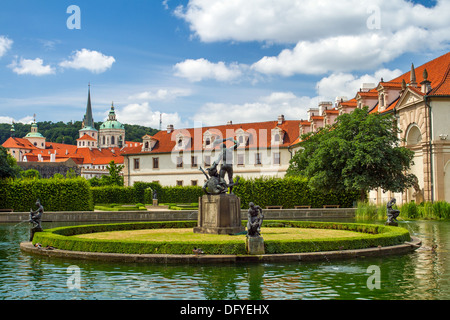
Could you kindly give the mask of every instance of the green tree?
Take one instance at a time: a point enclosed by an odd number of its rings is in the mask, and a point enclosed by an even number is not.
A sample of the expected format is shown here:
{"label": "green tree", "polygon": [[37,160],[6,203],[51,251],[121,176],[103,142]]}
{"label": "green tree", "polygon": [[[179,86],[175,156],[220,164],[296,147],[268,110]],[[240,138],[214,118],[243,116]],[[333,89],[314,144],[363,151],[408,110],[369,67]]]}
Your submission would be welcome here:
{"label": "green tree", "polygon": [[360,190],[361,200],[365,199],[367,192],[373,189],[380,188],[387,191],[400,192],[413,185],[415,175],[407,173],[411,165],[414,153],[405,147],[400,147],[399,130],[394,123],[393,115],[370,114],[367,107],[363,109],[356,109],[350,114],[344,114],[338,117],[334,125],[326,127],[315,134],[309,134],[302,137],[304,141],[301,145],[304,149],[293,157],[287,175],[301,175],[309,179],[309,186],[313,189],[328,191]]}
{"label": "green tree", "polygon": [[123,186],[124,182],[123,176],[121,175],[120,174],[122,170],[124,167],[124,165],[119,165],[115,164],[114,160],[113,160],[109,163],[108,168],[109,172],[110,184],[113,185]]}
{"label": "green tree", "polygon": [[41,177],[41,176],[38,170],[34,169],[29,169],[22,172],[21,171],[21,176],[22,178],[33,179],[40,179]]}
{"label": "green tree", "polygon": [[1,146],[0,147],[0,179],[7,178],[15,178],[19,176],[22,170],[17,164],[16,160],[9,153],[8,155],[7,149]]}

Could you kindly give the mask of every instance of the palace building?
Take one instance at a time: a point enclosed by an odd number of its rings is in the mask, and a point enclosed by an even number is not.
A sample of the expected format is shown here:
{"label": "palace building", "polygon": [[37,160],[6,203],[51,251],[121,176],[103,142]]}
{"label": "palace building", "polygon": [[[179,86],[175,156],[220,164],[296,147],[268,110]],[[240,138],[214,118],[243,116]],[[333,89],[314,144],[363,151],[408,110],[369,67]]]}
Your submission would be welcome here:
{"label": "palace building", "polygon": [[[402,145],[412,150],[415,154],[411,172],[418,178],[415,187],[400,193],[393,194],[384,190],[372,190],[367,197],[372,202],[383,205],[394,196],[399,204],[413,200],[417,202],[443,200],[450,202],[450,104],[450,52],[416,68],[413,64],[411,70],[396,78],[389,81],[380,80],[379,84],[364,84],[351,100],[339,96],[335,102],[320,102],[318,107],[308,109],[308,120],[285,120],[282,115],[275,121],[235,124],[201,128],[176,129],[171,126],[153,136],[145,135],[141,147],[130,148],[122,154],[124,158],[124,177],[126,185],[132,185],[137,181],[157,181],[164,185],[203,185],[206,178],[199,168],[207,168],[221,152],[212,142],[216,139],[224,139],[231,138],[240,142],[233,154],[234,174],[248,178],[265,176],[284,177],[293,153],[300,149],[301,135],[310,132],[314,132],[326,125],[332,124],[340,114],[352,112],[356,108],[368,106],[371,113],[392,113],[402,133]],[[228,147],[232,143],[227,141]]]}
{"label": "palace building", "polygon": [[370,201],[379,204],[385,203],[393,197],[397,198],[397,203],[450,200],[450,52],[417,67],[413,65],[409,71],[390,81],[380,80],[379,84],[363,84],[353,98],[337,97],[335,101],[320,102],[318,106],[308,110],[306,120],[288,120],[282,115],[271,121],[251,123],[228,123],[216,126],[181,129],[172,125],[152,136],[146,134],[140,142],[125,142],[125,128],[117,119],[113,103],[106,121],[96,130],[94,123],[89,89],[86,113],[76,146],[72,146],[48,142],[39,133],[35,121],[28,136],[16,139],[12,133],[11,137],[3,144],[18,161],[54,161],[71,158],[81,167],[82,175],[87,178],[107,174],[107,165],[111,160],[124,165],[123,173],[125,185],[130,186],[138,181],[149,182],[157,181],[162,185],[203,185],[207,176],[200,170],[210,167],[221,154],[222,143],[214,143],[226,139],[226,148],[233,146],[233,140],[239,143],[232,152],[234,175],[246,178],[269,177],[284,177],[293,154],[301,148],[301,135],[316,131],[326,125],[332,124],[339,115],[367,106],[372,113],[391,113],[396,117],[396,124],[401,130],[402,145],[414,151],[414,159],[411,171],[417,178],[416,186],[401,193],[393,194],[384,190],[373,190],[367,195]]}

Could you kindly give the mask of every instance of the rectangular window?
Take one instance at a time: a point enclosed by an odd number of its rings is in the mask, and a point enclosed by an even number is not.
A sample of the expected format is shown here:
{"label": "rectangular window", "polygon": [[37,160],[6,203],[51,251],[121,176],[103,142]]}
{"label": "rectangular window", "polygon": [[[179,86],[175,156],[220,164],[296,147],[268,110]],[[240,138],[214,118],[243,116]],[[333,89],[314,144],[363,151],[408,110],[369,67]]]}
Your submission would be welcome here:
{"label": "rectangular window", "polygon": [[191,156],[191,167],[196,167],[198,166],[197,159],[199,157],[195,156]]}
{"label": "rectangular window", "polygon": [[177,157],[177,168],[182,168],[183,166],[183,157]]}
{"label": "rectangular window", "polygon": [[198,185],[198,181],[196,180],[191,180],[191,185],[193,186],[197,186]]}
{"label": "rectangular window", "polygon": [[280,153],[274,153],[273,156],[273,164],[276,165],[280,165],[281,163],[281,157]]}
{"label": "rectangular window", "polygon": [[140,159],[138,158],[136,159],[134,159],[134,170],[139,170],[140,168]]}
{"label": "rectangular window", "polygon": [[244,166],[245,160],[245,155],[243,154],[238,154],[237,157],[237,165],[240,166]]}
{"label": "rectangular window", "polygon": [[159,167],[159,159],[157,156],[156,158],[152,158],[153,160],[153,169],[158,169]]}
{"label": "rectangular window", "polygon": [[209,156],[205,156],[204,161],[205,166],[207,167],[211,165],[211,157]]}
{"label": "rectangular window", "polygon": [[260,165],[262,164],[261,157],[261,153],[256,153],[255,156],[255,165]]}
{"label": "rectangular window", "polygon": [[178,185],[176,186],[183,186],[183,181],[181,180],[177,180],[176,184]]}

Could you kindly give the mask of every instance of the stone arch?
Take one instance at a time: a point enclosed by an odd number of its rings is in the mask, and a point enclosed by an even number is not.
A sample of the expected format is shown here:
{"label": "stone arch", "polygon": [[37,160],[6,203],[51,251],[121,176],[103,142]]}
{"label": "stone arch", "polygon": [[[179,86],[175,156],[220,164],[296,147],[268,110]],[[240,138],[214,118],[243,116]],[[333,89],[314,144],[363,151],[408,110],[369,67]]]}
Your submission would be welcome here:
{"label": "stone arch", "polygon": [[405,137],[406,143],[406,147],[410,148],[414,153],[413,163],[410,169],[410,173],[414,174],[417,178],[417,184],[413,188],[409,188],[406,192],[407,201],[415,200],[418,204],[423,201],[424,179],[424,158],[422,146],[423,139],[423,135],[421,130],[419,126],[415,123],[411,123],[408,127],[406,131]]}
{"label": "stone arch", "polygon": [[421,131],[417,124],[413,123],[412,125],[411,123],[406,131],[405,138],[407,146],[412,146],[420,144],[422,141],[422,136],[423,136]]}

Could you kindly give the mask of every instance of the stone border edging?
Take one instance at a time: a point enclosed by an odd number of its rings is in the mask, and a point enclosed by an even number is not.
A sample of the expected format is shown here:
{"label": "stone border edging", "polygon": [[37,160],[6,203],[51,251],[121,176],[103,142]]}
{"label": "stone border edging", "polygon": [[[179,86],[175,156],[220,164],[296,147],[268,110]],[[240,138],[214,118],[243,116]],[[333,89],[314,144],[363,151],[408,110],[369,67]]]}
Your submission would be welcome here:
{"label": "stone border edging", "polygon": [[251,255],[182,255],[160,254],[130,254],[108,253],[86,252],[63,250],[56,249],[50,250],[43,248],[37,248],[33,246],[31,242],[21,242],[20,249],[25,252],[49,257],[101,261],[136,263],[182,263],[186,264],[217,263],[236,263],[265,262],[316,261],[345,259],[400,254],[408,253],[414,251],[420,247],[422,243],[420,239],[415,237],[411,237],[411,241],[401,244],[393,246],[360,249],[336,251],[330,251],[299,253],[277,254]]}
{"label": "stone border edging", "polygon": [[[156,210],[154,211],[85,211],[63,212],[44,212],[43,218],[43,222],[95,222],[118,221],[159,221],[192,220],[197,220],[198,214],[198,210]],[[332,218],[338,219],[343,218],[355,218],[356,208],[327,208],[325,209],[317,208],[311,209],[262,209],[266,219],[286,220],[299,219],[306,219],[310,220]],[[7,212],[9,213],[0,212],[0,223],[16,223],[29,220],[29,212]],[[241,209],[241,217],[247,217],[247,210]]]}

